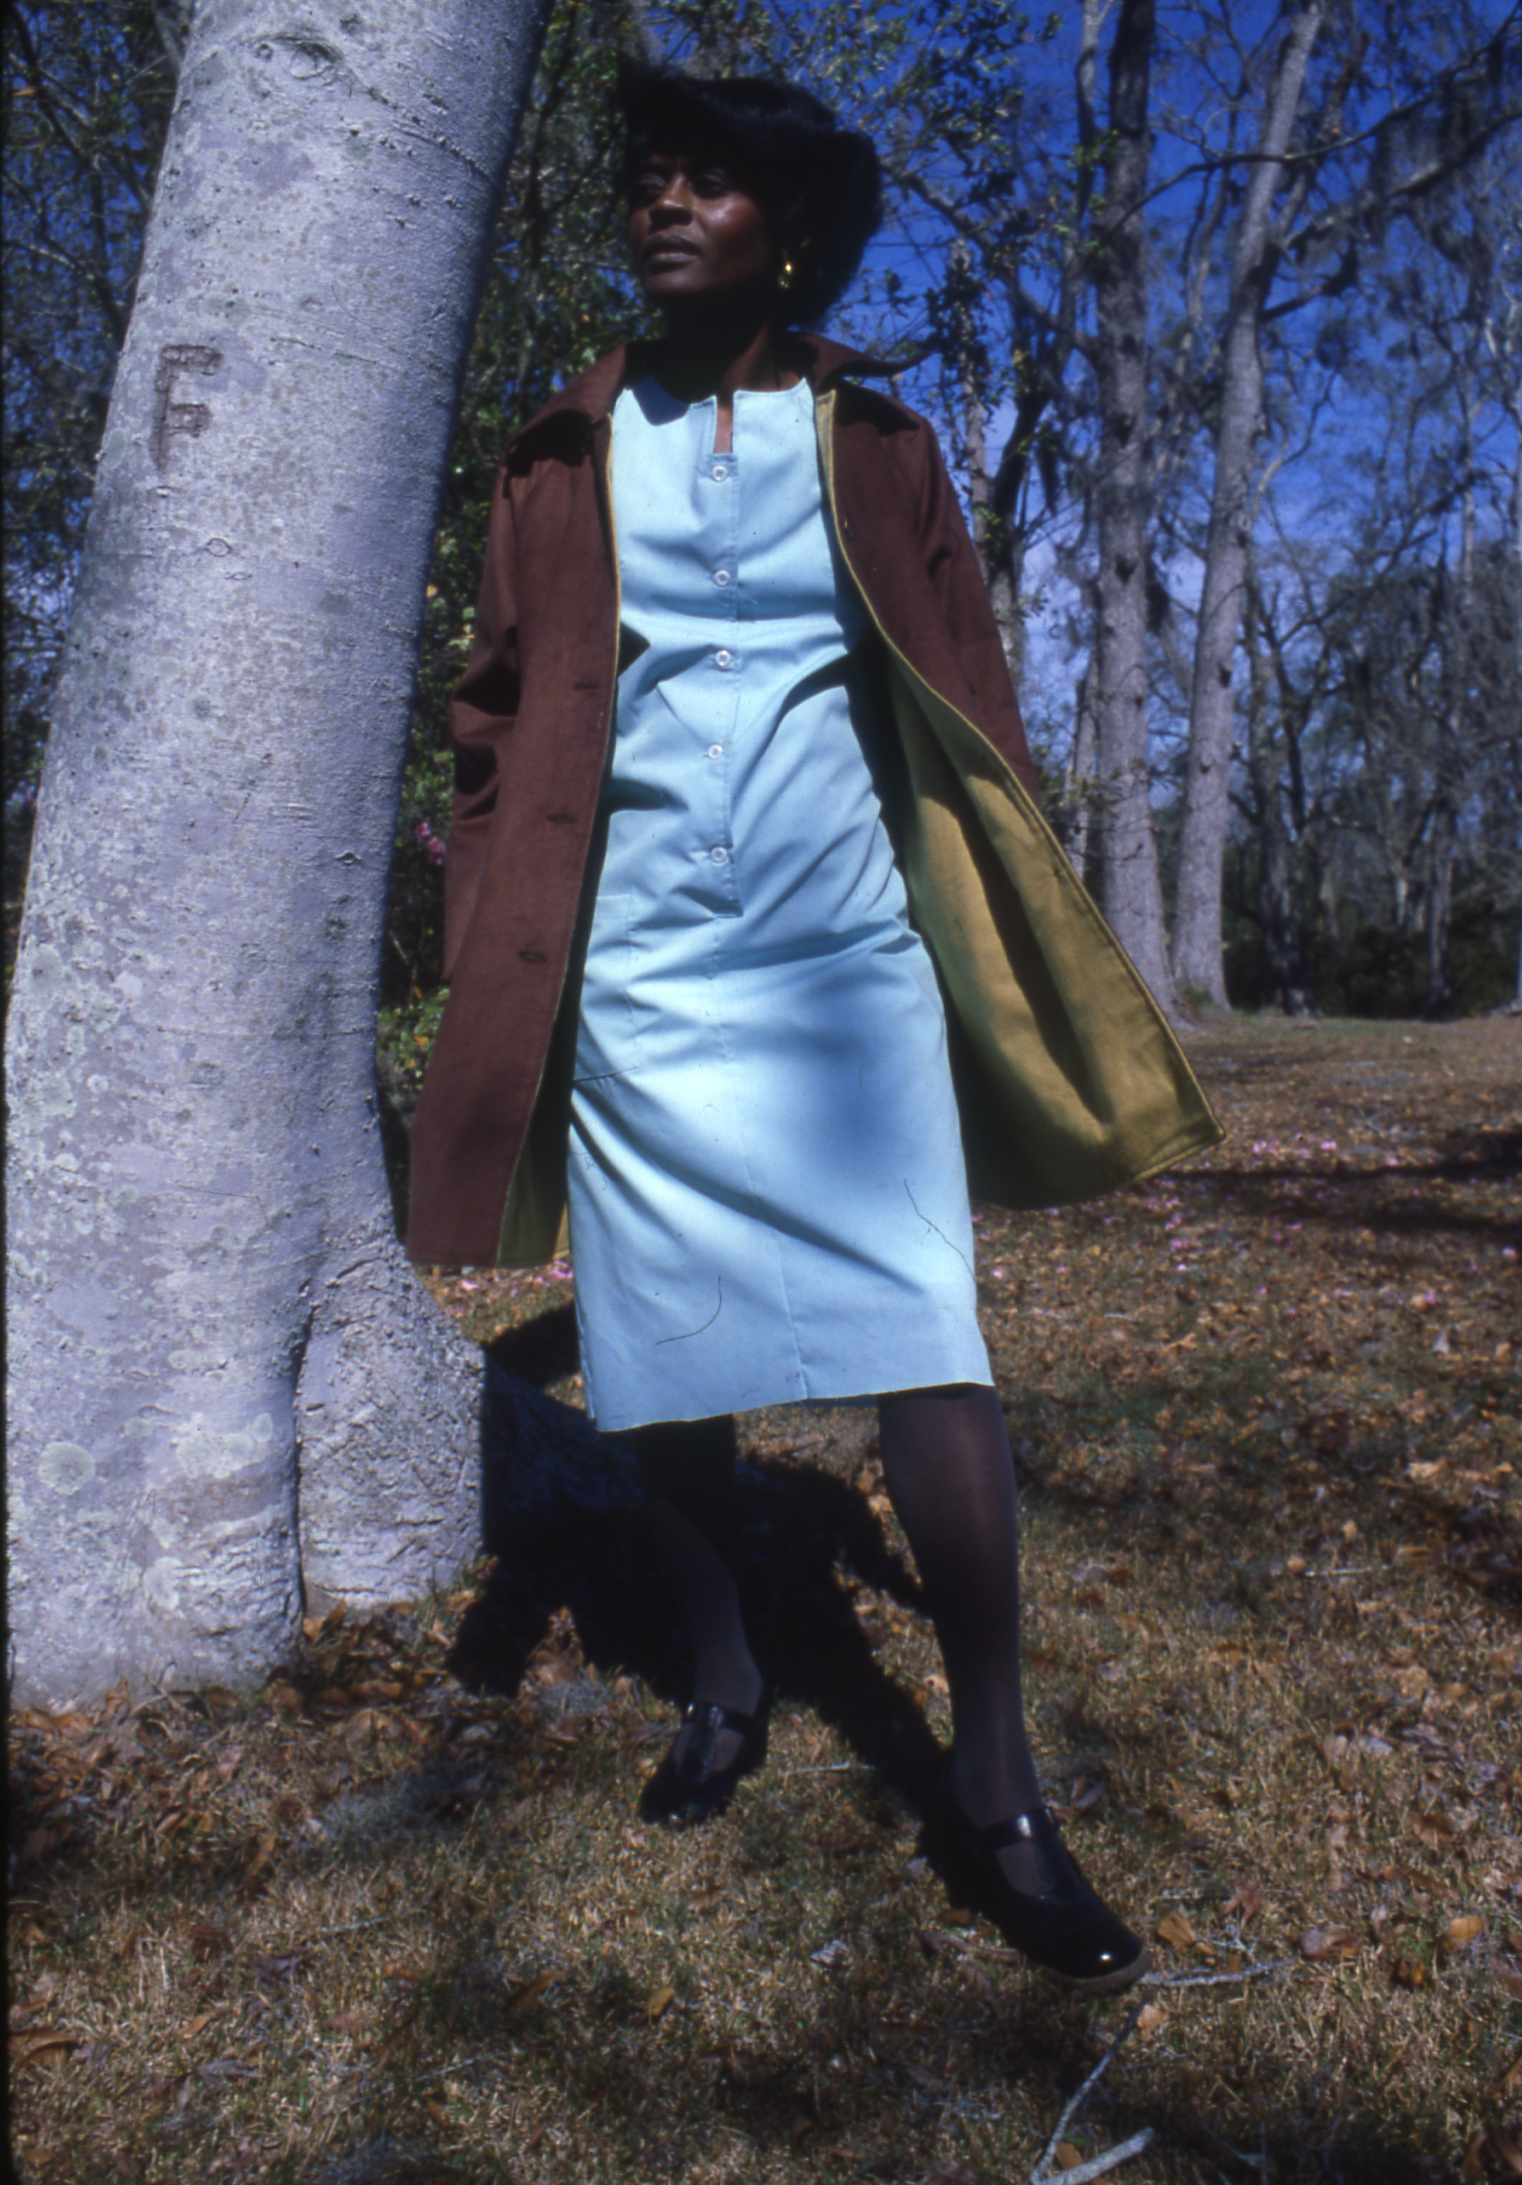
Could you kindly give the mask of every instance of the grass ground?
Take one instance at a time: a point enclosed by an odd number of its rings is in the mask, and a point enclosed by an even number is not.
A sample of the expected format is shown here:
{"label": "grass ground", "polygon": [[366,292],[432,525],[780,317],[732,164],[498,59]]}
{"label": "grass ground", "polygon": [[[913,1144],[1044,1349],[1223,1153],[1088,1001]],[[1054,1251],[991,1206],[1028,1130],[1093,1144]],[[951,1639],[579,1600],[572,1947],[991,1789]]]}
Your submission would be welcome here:
{"label": "grass ground", "polygon": [[[82,1714],[12,1718],[12,2160],[27,2185],[258,2179],[294,2185],[896,2179],[917,2185],[1008,2185],[1030,2178],[1057,2125],[1056,2175],[1152,2132],[1115,2173],[1127,2185],[1522,2177],[1522,1447],[1518,1395],[1522,1024],[1493,1020],[1451,1026],[1227,1024],[1194,1044],[1231,1136],[1208,1161],[1083,1210],[980,1222],[984,1319],[1024,1482],[1026,1629],[1034,1728],[1050,1795],[1085,1866],[1153,1941],[1158,1973],[1137,1998],[1074,2002],[950,1910],[920,1843],[920,1805],[947,1714],[934,1651],[881,1487],[870,1412],[764,1413],[746,1423],[747,1586],[779,1696],[769,1759],[722,1822],[688,1835],[640,1829],[632,1799],[667,1738],[683,1664],[619,1477],[595,1508],[543,1494],[453,1595],[368,1620],[312,1619],[298,1658],[260,1694],[174,1693]],[[436,1290],[503,1359],[567,1396],[563,1279],[473,1275],[440,1279]],[[1066,2105],[1119,2033],[1125,2037],[1079,2110]]]}

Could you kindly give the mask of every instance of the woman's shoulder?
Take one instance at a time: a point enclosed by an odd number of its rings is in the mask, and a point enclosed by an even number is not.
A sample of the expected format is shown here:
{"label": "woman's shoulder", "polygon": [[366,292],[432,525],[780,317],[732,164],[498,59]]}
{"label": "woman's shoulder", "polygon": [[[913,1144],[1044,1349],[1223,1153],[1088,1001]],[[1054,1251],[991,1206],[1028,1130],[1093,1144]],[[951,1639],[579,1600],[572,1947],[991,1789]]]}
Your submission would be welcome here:
{"label": "woman's shoulder", "polygon": [[891,381],[923,359],[919,356],[899,360],[887,359],[820,336],[805,337],[812,356],[811,376],[817,393],[835,392],[838,431],[859,441],[878,441],[890,459],[915,470],[940,463],[939,443],[933,425],[892,390]]}
{"label": "woman's shoulder", "polygon": [[621,390],[648,369],[650,344],[631,343],[612,350],[583,371],[572,376],[541,409],[514,433],[505,452],[505,466],[509,474],[526,470],[537,460],[583,449],[600,423],[610,417]]}

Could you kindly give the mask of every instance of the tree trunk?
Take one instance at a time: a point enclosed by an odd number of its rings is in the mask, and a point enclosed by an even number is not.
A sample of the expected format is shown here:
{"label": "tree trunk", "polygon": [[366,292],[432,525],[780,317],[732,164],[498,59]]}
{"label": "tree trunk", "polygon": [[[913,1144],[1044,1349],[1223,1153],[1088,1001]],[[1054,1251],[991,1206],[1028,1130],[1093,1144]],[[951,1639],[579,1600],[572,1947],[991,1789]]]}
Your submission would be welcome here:
{"label": "tree trunk", "polygon": [[1446,1013],[1452,1001],[1451,928],[1452,885],[1456,829],[1454,812],[1446,798],[1441,798],[1432,814],[1425,910],[1426,940],[1426,975],[1423,1017],[1436,1018]]}
{"label": "tree trunk", "polygon": [[1087,885],[1090,880],[1091,821],[1093,810],[1092,780],[1095,748],[1095,694],[1097,683],[1095,663],[1092,653],[1075,688],[1075,719],[1073,740],[1065,780],[1065,814],[1064,847],[1076,873]]}
{"label": "tree trunk", "polygon": [[1013,529],[995,513],[988,469],[983,395],[978,369],[976,330],[970,298],[974,279],[967,243],[958,237],[949,250],[948,285],[967,461],[972,532],[1012,681],[1020,688],[1023,668],[1023,625],[1020,619]]}
{"label": "tree trunk", "polygon": [[1249,603],[1245,626],[1249,671],[1246,735],[1247,771],[1257,815],[1259,866],[1258,906],[1269,978],[1279,1006],[1292,1017],[1313,1011],[1296,897],[1294,848],[1283,809],[1280,753],[1273,725],[1275,691],[1254,623],[1261,615],[1261,597],[1256,586],[1251,552],[1245,574]]}
{"label": "tree trunk", "polygon": [[376,1123],[373,1036],[384,902],[431,534],[491,225],[547,10],[544,0],[401,0],[364,15],[318,0],[296,21],[266,0],[204,0],[194,19],[107,426],[49,750],[10,1020],[11,1611],[17,1695],[58,1704],[128,1681],[255,1681],[284,1653],[307,1597],[397,1598],[456,1566],[477,1540],[480,1363],[412,1279],[396,1247]]}
{"label": "tree trunk", "polygon": [[1279,54],[1258,151],[1246,188],[1234,251],[1223,349],[1221,410],[1216,439],[1214,480],[1191,695],[1189,743],[1171,967],[1179,989],[1225,1007],[1222,924],[1222,873],[1229,816],[1234,713],[1232,664],[1241,622],[1250,527],[1254,450],[1261,424],[1263,390],[1260,327],[1279,247],[1270,216],[1313,45],[1325,20],[1325,0],[1303,0]]}
{"label": "tree trunk", "polygon": [[1094,273],[1097,315],[1094,360],[1101,414],[1101,438],[1095,499],[1099,567],[1096,582],[1096,766],[1102,900],[1110,925],[1165,1008],[1173,1005],[1149,787],[1147,732],[1146,586],[1148,329],[1143,217],[1149,153],[1147,106],[1155,26],[1153,0],[1121,0],[1110,60],[1110,140]]}

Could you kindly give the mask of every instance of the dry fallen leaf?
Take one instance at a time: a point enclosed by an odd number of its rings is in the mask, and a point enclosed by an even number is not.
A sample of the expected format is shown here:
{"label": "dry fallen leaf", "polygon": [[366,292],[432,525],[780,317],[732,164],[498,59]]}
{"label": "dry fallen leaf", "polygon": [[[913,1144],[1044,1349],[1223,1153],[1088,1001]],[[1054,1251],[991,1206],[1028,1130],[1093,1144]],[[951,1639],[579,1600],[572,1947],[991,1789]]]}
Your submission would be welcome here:
{"label": "dry fallen leaf", "polygon": [[1071,2143],[1065,2140],[1059,2142],[1054,2152],[1054,2158],[1057,2165],[1062,2171],[1068,2171],[1080,2166],[1083,2160],[1080,2150]]}
{"label": "dry fallen leaf", "polygon": [[1183,1951],[1196,1944],[1198,1938],[1188,1918],[1180,1912],[1166,1914],[1156,1925],[1155,1936],[1173,1950]]}
{"label": "dry fallen leaf", "polygon": [[1466,1947],[1484,1933],[1485,1922],[1477,1915],[1465,1915],[1452,1920],[1445,1930],[1443,1940],[1448,1949],[1458,1950]]}
{"label": "dry fallen leaf", "polygon": [[1306,1931],[1301,1938],[1301,1949],[1304,1956],[1317,1963],[1336,1963],[1358,1955],[1359,1941],[1355,1932],[1346,1926],[1330,1926],[1325,1928],[1314,1927]]}
{"label": "dry fallen leaf", "polygon": [[670,1984],[664,1984],[654,1989],[647,1999],[646,2012],[648,2021],[653,2024],[663,2016],[675,1999],[675,1990]]}
{"label": "dry fallen leaf", "polygon": [[55,2031],[43,2029],[32,2033],[9,2036],[9,2054],[13,2069],[19,2070],[32,2063],[49,2068],[56,2068],[66,2063],[70,2055],[80,2044],[79,2037],[61,2034]]}
{"label": "dry fallen leaf", "polygon": [[1229,1915],[1234,1911],[1239,1913],[1243,1921],[1250,1920],[1261,1912],[1264,1900],[1262,1887],[1252,1879],[1238,1881],[1224,1908],[1225,1915]]}
{"label": "dry fallen leaf", "polygon": [[1512,2178],[1522,2178],[1522,2147],[1515,2132],[1508,2126],[1498,2124],[1490,2126],[1487,2137],[1492,2158],[1499,2163],[1505,2176]]}
{"label": "dry fallen leaf", "polygon": [[1166,2022],[1168,2014],[1162,2004],[1148,2003],[1142,2009],[1137,2018],[1138,2030],[1145,2033],[1155,2030]]}
{"label": "dry fallen leaf", "polygon": [[415,2005],[384,2038],[375,2045],[372,2052],[378,2063],[385,2063],[415,2036],[418,2011]]}
{"label": "dry fallen leaf", "polygon": [[1082,1775],[1074,1779],[1069,1798],[1059,1805],[1054,1803],[1050,1808],[1055,1818],[1062,1820],[1073,1818],[1100,1803],[1107,1796],[1108,1785],[1103,1777],[1091,1781]]}
{"label": "dry fallen leaf", "polygon": [[510,2009],[527,2008],[539,2000],[561,1977],[558,1971],[552,1969],[540,1973],[514,1990],[508,2000]]}

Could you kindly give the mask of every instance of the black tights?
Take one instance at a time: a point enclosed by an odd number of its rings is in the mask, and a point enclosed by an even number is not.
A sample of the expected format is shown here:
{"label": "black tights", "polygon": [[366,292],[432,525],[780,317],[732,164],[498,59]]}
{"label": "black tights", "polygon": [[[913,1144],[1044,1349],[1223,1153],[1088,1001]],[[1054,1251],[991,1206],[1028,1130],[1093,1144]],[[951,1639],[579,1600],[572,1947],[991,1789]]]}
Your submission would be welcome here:
{"label": "black tights", "polygon": [[[981,1826],[1032,1806],[1040,1790],[1024,1729],[1020,1675],[1017,1492],[1007,1432],[997,1396],[990,1387],[957,1385],[885,1396],[880,1403],[881,1451],[887,1490],[914,1554],[943,1656],[954,1725],[953,1790],[970,1819]],[[734,1422],[726,1418],[644,1427],[629,1437],[640,1465],[657,1547],[696,1653],[695,1699],[752,1711],[762,1691],[762,1678],[749,1649],[731,1563]]]}

